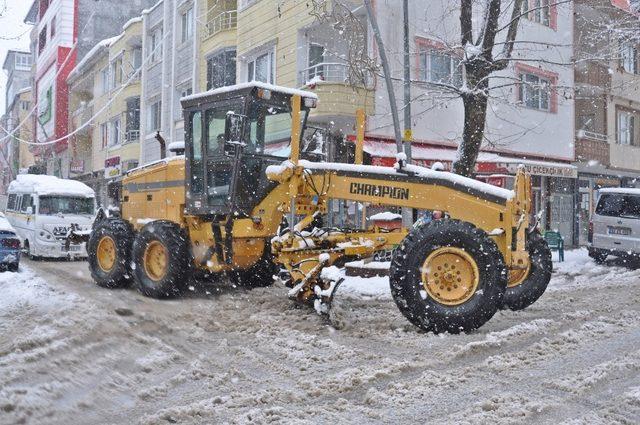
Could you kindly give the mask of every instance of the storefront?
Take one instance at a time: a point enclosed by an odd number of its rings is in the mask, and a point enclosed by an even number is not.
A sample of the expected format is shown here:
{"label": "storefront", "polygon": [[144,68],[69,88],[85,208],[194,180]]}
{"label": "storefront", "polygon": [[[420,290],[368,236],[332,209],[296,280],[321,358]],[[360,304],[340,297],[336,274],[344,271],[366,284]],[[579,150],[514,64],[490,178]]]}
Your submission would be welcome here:
{"label": "storefront", "polygon": [[[559,231],[565,239],[565,245],[571,246],[577,243],[578,225],[576,218],[576,194],[578,171],[576,167],[569,163],[511,157],[503,154],[487,152],[480,152],[476,166],[476,178],[499,187],[511,188],[519,166],[523,165],[532,177],[532,199],[533,203],[532,220],[539,216],[542,229]],[[445,171],[450,171],[456,156],[456,149],[417,143],[412,145],[412,159],[415,164],[430,167],[438,161]],[[396,146],[394,142],[386,139],[368,139],[364,142],[365,162],[372,165],[394,166],[396,153]]]}

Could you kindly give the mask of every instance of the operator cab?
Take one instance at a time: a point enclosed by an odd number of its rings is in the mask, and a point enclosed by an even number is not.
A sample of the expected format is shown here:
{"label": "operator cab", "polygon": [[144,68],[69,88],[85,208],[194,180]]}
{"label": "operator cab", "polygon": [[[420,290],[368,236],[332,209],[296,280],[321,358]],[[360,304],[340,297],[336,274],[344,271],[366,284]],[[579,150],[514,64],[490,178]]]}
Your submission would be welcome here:
{"label": "operator cab", "polygon": [[280,87],[258,82],[252,82],[226,87],[182,98],[185,123],[186,191],[186,212],[191,215],[210,216],[222,216],[233,212],[238,218],[248,217],[253,209],[277,184],[264,178],[268,165],[279,164],[290,157],[291,150],[292,119],[291,100],[294,94],[301,96],[300,127],[305,128],[309,110],[315,106],[317,99],[314,93]]}

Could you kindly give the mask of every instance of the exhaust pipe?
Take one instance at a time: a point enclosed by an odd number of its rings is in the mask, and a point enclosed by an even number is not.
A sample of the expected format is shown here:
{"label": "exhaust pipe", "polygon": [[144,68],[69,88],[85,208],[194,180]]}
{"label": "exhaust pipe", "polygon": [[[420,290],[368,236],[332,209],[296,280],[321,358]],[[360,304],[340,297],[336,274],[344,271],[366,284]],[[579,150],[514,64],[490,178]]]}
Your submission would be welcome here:
{"label": "exhaust pipe", "polygon": [[160,146],[160,153],[161,159],[165,159],[166,157],[166,143],[165,139],[161,136],[160,131],[157,131],[157,133],[155,137],[158,142],[159,142]]}

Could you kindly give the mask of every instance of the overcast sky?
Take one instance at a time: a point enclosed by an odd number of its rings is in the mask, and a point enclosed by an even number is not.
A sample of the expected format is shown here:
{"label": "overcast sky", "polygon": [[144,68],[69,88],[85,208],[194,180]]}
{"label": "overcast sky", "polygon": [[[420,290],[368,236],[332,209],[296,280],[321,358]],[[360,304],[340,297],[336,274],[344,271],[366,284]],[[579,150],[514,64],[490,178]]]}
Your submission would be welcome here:
{"label": "overcast sky", "polygon": [[[29,32],[31,27],[23,23],[24,18],[28,10],[32,3],[32,0],[0,0],[0,66],[4,61],[8,50],[29,50]],[[4,70],[0,72],[0,115],[4,113],[5,105],[6,81],[6,73]]]}

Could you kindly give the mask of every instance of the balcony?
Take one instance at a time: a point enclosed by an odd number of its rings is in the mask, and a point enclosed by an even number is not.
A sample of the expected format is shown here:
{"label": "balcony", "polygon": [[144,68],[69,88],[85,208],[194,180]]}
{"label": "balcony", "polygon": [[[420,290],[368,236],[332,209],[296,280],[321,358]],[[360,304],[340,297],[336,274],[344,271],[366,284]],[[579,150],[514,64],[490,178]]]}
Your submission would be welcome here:
{"label": "balcony", "polygon": [[[349,68],[347,64],[341,63],[335,63],[323,62],[300,71],[299,80],[302,85],[309,85],[321,82],[335,83],[350,84]],[[367,75],[364,82],[364,86],[368,88],[370,87],[373,80],[371,76]]]}
{"label": "balcony", "polygon": [[229,30],[237,28],[237,10],[232,10],[223,12],[213,18],[207,22],[204,29],[203,38],[205,39],[213,36],[223,31]]}
{"label": "balcony", "polygon": [[129,130],[125,132],[125,143],[134,143],[139,141],[140,139],[140,131],[138,130]]}

